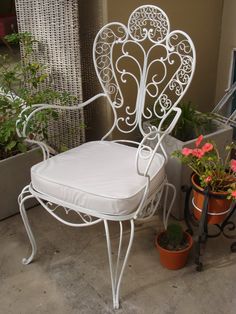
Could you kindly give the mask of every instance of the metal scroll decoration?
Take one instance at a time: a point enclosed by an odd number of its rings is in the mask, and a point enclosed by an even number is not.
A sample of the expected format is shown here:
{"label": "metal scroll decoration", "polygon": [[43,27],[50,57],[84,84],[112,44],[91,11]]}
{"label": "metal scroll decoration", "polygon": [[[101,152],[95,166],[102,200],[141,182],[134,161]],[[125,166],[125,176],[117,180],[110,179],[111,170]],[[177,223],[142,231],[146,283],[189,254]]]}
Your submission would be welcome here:
{"label": "metal scroll decoration", "polygon": [[[170,32],[170,24],[167,15],[159,8],[155,6],[150,5],[137,8],[131,15],[128,22],[128,27],[121,23],[109,23],[100,30],[95,39],[93,50],[93,58],[98,78],[107,96],[114,113],[115,119],[113,127],[111,131],[116,127],[123,133],[129,133],[138,127],[142,134],[145,135],[142,125],[143,120],[158,118],[161,120],[167,116],[172,108],[176,106],[183,96],[191,81],[195,66],[195,51],[194,46],[189,36],[184,32],[177,30]],[[130,100],[130,89],[136,91],[132,93],[137,98]]]}

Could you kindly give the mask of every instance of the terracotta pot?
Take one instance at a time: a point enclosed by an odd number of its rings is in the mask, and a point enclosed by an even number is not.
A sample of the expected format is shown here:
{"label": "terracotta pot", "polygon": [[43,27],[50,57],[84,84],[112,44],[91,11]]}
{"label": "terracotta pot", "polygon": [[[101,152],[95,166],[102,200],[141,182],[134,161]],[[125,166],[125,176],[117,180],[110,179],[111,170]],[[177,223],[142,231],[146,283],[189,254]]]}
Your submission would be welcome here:
{"label": "terracotta pot", "polygon": [[166,268],[172,270],[176,270],[184,267],[186,264],[188,256],[193,244],[193,240],[191,236],[186,232],[183,232],[186,234],[189,245],[185,248],[183,250],[175,251],[171,251],[164,248],[160,246],[159,241],[160,237],[166,232],[164,231],[159,234],[156,238],[156,242],[155,243],[160,255],[160,263]]}
{"label": "terracotta pot", "polygon": [[[224,220],[228,214],[230,207],[232,201],[227,199],[228,192],[209,192],[208,207],[208,224],[219,224],[224,221]],[[204,196],[203,191],[205,190],[196,183],[197,178],[197,174],[194,174],[191,179],[192,180],[193,188],[193,199],[192,201],[193,205],[193,209],[194,215],[196,219],[200,220],[202,212],[204,201]]]}

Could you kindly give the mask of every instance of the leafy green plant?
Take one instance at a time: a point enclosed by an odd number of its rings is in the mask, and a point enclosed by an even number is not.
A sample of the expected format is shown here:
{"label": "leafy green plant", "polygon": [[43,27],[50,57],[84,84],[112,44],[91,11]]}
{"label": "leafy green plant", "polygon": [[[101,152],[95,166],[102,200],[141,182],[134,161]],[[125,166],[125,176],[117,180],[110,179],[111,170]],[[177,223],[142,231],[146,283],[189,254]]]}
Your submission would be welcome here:
{"label": "leafy green plant", "polygon": [[183,141],[186,141],[191,140],[197,137],[201,134],[205,134],[209,133],[213,131],[215,126],[213,122],[213,117],[214,117],[212,113],[204,113],[197,111],[195,107],[193,106],[191,102],[186,102],[188,103],[181,103],[180,107],[182,111],[181,115],[172,133],[174,137]]}
{"label": "leafy green plant", "polygon": [[[55,102],[61,105],[75,102],[76,98],[68,93],[62,93],[50,88],[46,87],[50,81],[50,76],[46,66],[37,61],[35,54],[35,49],[39,42],[29,33],[25,32],[23,33],[16,33],[6,36],[5,39],[12,44],[20,43],[22,48],[22,56],[21,61],[15,62],[10,55],[0,55],[0,160],[21,152],[25,152],[27,148],[24,142],[24,138],[19,137],[16,132],[15,124],[21,111],[25,108],[28,108],[28,114],[32,109],[32,105],[37,104],[50,103]],[[57,119],[58,115],[56,111],[48,109],[37,113],[32,121],[28,126],[27,133],[33,139],[36,133],[42,139],[47,139],[47,129],[50,119]]]}
{"label": "leafy green plant", "polygon": [[173,223],[168,225],[167,230],[163,233],[159,240],[159,244],[164,248],[168,250],[175,251],[181,250],[188,246],[188,242],[186,236],[181,226],[182,225],[180,225],[176,223]]}
{"label": "leafy green plant", "polygon": [[177,158],[184,164],[191,168],[193,172],[197,174],[199,181],[201,187],[204,188],[208,186],[212,192],[228,192],[228,198],[236,199],[236,159],[230,159],[231,154],[231,150],[236,148],[235,142],[226,146],[225,149],[228,153],[224,161],[221,157],[215,143],[207,142],[202,145],[203,135],[200,135],[197,139],[195,143],[195,148],[193,149],[185,147],[180,151],[180,150],[173,152],[172,156]]}
{"label": "leafy green plant", "polygon": [[[214,116],[212,113],[204,113],[197,111],[193,104],[189,101],[190,102],[183,102],[179,104],[179,108],[181,108],[182,112],[180,117],[176,125],[171,134],[174,137],[184,142],[193,139],[197,137],[201,134],[207,134],[214,131],[217,128],[213,120]],[[163,129],[166,129],[173,119],[174,114],[170,114],[163,125]],[[152,124],[157,124],[160,122],[156,119],[151,121]]]}

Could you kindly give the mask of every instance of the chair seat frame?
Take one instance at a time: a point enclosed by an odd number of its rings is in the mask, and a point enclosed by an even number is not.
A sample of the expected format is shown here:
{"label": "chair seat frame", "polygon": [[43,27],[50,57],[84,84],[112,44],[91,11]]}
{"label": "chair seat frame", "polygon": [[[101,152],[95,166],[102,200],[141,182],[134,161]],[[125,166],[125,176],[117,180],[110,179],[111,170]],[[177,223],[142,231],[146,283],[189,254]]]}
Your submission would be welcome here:
{"label": "chair seat frame", "polygon": [[[150,196],[150,168],[157,152],[162,152],[167,161],[167,156],[162,145],[163,138],[172,131],[181,113],[180,109],[176,107],[178,103],[182,98],[191,82],[195,67],[195,49],[190,37],[185,33],[179,30],[171,32],[168,17],[160,8],[152,5],[143,5],[132,12],[128,22],[128,28],[123,24],[115,22],[105,25],[98,33],[95,39],[93,49],[93,59],[98,78],[104,91],[83,103],[73,106],[64,106],[44,104],[38,104],[31,106],[30,111],[26,106],[21,113],[16,125],[18,136],[24,137],[28,143],[40,145],[44,160],[50,158],[51,147],[40,139],[27,137],[27,126],[38,111],[49,109],[62,110],[80,110],[102,96],[110,106],[114,115],[114,122],[111,128],[101,141],[106,140],[116,127],[123,134],[131,133],[138,128],[143,137],[141,142],[121,139],[114,141],[124,145],[136,145],[137,150],[134,162],[138,175],[145,178],[145,184],[141,201],[135,211],[126,215],[110,215],[99,212],[93,209],[79,207],[40,193],[30,184],[23,189],[18,200],[21,214],[32,248],[31,256],[22,260],[23,264],[28,264],[33,261],[37,251],[36,242],[27,215],[24,204],[29,199],[34,197],[52,216],[62,223],[72,227],[79,227],[92,226],[100,222],[104,224],[106,237],[112,289],[113,307],[119,309],[119,298],[121,281],[132,245],[134,236],[134,220],[140,220],[144,221],[151,218],[156,212],[162,197],[164,195],[163,216],[164,229],[166,227],[176,193],[174,186],[168,182],[166,177]],[[122,89],[122,85],[130,79],[134,81],[138,90],[134,108],[126,102]],[[109,227],[109,221],[115,221],[119,223],[119,243],[117,253],[117,259],[113,261],[111,241]],[[78,214],[81,221],[73,223],[61,217],[56,211],[59,207],[63,208],[68,215],[72,211]],[[123,258],[121,253],[124,240],[123,221],[130,221],[130,226],[128,244]],[[148,133],[143,129],[142,121],[156,117],[160,120],[159,127],[154,126],[149,129]],[[123,60],[133,62],[138,70],[135,75],[119,65]],[[142,62],[129,51],[128,45],[134,45],[140,51]],[[178,60],[179,64],[166,83],[167,71],[167,66],[171,66]],[[154,65],[162,68],[163,72],[159,77],[155,74],[150,77],[149,73]],[[157,57],[150,61],[150,55],[156,50],[164,50],[164,56]],[[116,46],[120,47],[121,56],[115,59],[113,52]],[[163,129],[163,124],[172,113],[172,121]],[[148,96],[152,101],[152,109],[144,104]],[[147,166],[144,170],[140,168],[140,162],[144,158]],[[125,118],[119,115],[120,108],[125,108]],[[146,51],[143,47],[144,40],[150,44]],[[155,148],[151,148],[150,141],[157,141]],[[172,93],[173,99],[167,95]],[[173,190],[170,196],[169,189]]]}

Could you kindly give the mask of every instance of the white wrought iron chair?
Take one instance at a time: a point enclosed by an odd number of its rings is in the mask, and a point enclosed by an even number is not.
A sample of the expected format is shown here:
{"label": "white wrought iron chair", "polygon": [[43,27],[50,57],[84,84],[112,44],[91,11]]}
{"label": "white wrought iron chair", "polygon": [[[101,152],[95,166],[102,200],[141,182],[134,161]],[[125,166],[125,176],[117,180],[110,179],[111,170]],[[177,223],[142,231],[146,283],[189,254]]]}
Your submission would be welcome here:
{"label": "white wrought iron chair", "polygon": [[[186,91],[191,81],[195,67],[195,49],[190,37],[182,31],[178,30],[170,32],[170,25],[167,15],[158,7],[151,5],[144,5],[133,11],[129,18],[127,27],[121,23],[117,22],[107,24],[99,31],[95,39],[93,49],[93,60],[97,75],[104,92],[77,106],[60,106],[44,104],[33,106],[33,110],[22,125],[23,118],[27,109],[23,110],[17,124],[18,135],[27,137],[27,126],[30,120],[37,112],[50,108],[65,110],[81,109],[101,96],[107,99],[114,115],[114,122],[110,130],[100,141],[88,142],[78,147],[50,158],[49,148],[46,143],[34,140],[26,139],[31,143],[37,143],[43,151],[44,161],[32,167],[31,173],[32,183],[25,187],[19,197],[20,212],[32,247],[32,252],[29,257],[23,259],[23,264],[29,264],[35,256],[37,248],[24,205],[25,201],[33,197],[54,217],[61,222],[72,227],[90,226],[103,221],[105,229],[111,278],[113,302],[114,309],[119,308],[119,293],[121,281],[124,270],[133,241],[134,231],[134,219],[146,219],[154,215],[165,187],[165,200],[163,218],[165,228],[175,196],[175,187],[168,183],[165,174],[165,167],[167,156],[162,146],[162,140],[174,127],[181,113],[180,109],[176,107]],[[120,228],[120,238],[116,263],[112,263],[111,244],[108,221],[118,221]],[[115,128],[122,134],[127,134],[139,129],[143,139],[139,142],[124,139],[111,141],[106,140]],[[123,233],[123,221],[130,221],[130,237],[124,260],[120,262]],[[56,211],[59,206],[64,208],[66,212],[74,211],[81,217],[81,223],[72,223],[59,216]],[[160,119],[160,124],[145,132],[142,125],[143,120],[155,118]],[[173,188],[172,199],[167,207],[168,187]],[[134,103],[130,99],[130,87],[133,83],[132,89],[136,88]],[[151,148],[150,141],[157,139],[158,141],[154,149]],[[168,120],[174,114],[173,120]],[[129,90],[125,89],[128,84]]]}

